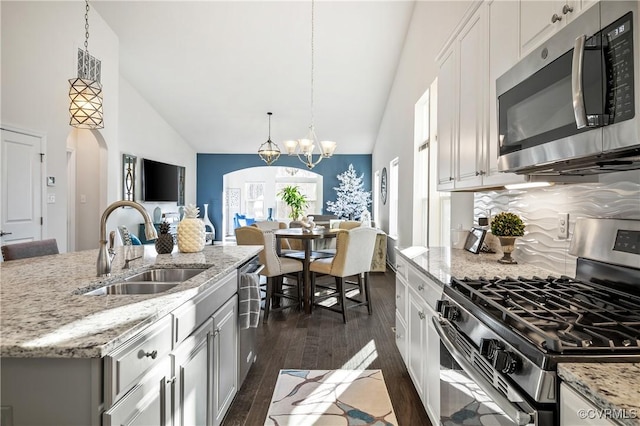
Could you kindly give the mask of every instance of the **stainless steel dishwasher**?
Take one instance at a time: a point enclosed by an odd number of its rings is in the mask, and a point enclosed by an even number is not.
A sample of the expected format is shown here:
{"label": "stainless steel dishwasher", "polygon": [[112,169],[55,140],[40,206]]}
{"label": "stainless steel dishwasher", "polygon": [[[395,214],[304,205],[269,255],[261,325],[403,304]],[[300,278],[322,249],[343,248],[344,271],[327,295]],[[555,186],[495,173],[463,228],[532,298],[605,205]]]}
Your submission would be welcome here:
{"label": "stainless steel dishwasher", "polygon": [[[239,350],[238,371],[238,389],[242,386],[250,368],[257,358],[257,346],[256,342],[257,328],[250,327],[246,329],[242,329],[238,327]],[[238,292],[240,288],[241,276],[244,274],[257,274],[263,267],[259,262],[256,256],[238,268]]]}

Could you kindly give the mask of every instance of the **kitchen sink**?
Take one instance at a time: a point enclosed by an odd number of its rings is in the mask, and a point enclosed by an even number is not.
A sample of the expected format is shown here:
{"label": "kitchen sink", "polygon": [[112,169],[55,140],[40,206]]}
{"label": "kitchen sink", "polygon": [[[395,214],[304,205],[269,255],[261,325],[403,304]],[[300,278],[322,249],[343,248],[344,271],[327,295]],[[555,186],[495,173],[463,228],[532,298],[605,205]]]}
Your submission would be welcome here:
{"label": "kitchen sink", "polygon": [[195,276],[205,271],[207,268],[174,268],[172,269],[153,269],[141,272],[126,278],[121,281],[116,282],[85,293],[85,295],[120,295],[143,294],[156,294],[166,291]]}

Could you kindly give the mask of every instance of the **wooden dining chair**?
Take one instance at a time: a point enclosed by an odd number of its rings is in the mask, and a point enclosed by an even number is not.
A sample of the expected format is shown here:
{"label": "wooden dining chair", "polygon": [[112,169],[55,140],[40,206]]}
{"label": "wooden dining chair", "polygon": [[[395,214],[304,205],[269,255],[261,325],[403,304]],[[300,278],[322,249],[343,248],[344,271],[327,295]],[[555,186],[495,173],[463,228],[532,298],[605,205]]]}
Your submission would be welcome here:
{"label": "wooden dining chair", "polygon": [[42,240],[11,244],[2,245],[1,250],[4,261],[8,261],[34,257],[55,254],[59,254],[59,252],[56,239],[45,239],[47,240]]}
{"label": "wooden dining chair", "polygon": [[[311,294],[313,306],[331,310],[342,313],[343,322],[347,322],[346,310],[359,306],[367,305],[369,316],[372,312],[372,307],[369,284],[369,273],[376,240],[377,230],[369,227],[359,227],[351,230],[340,230],[336,238],[336,253],[334,257],[316,260],[310,263],[312,293]],[[335,287],[331,289],[324,288],[320,295],[316,295],[316,274],[332,275],[335,279]],[[347,294],[345,283],[346,277],[357,275],[359,299],[351,296],[352,290]]]}
{"label": "wooden dining chair", "polygon": [[[277,240],[273,231],[263,231],[256,227],[250,226],[246,226],[235,229],[237,245],[262,245],[263,249],[259,254],[260,263],[265,266],[259,274],[267,278],[263,322],[267,322],[270,311],[280,310],[295,306],[302,307],[302,278],[303,264],[298,260],[281,257],[277,256],[276,245]],[[282,304],[278,307],[273,305],[275,298],[283,298],[295,301],[297,303],[286,305]],[[285,285],[284,280],[285,274],[289,277],[295,277],[297,283],[289,285]],[[284,286],[293,291],[285,291]]]}

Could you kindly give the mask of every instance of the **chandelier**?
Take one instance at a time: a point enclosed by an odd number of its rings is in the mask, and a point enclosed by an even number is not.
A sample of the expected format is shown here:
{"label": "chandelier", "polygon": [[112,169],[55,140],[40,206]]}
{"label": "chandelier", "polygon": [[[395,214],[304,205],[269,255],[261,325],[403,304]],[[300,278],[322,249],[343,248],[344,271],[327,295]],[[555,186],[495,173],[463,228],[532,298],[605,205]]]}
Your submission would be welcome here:
{"label": "chandelier", "polygon": [[[301,162],[303,162],[309,169],[313,169],[323,158],[328,158],[332,156],[336,148],[336,142],[330,141],[318,141],[315,131],[314,124],[314,0],[312,0],[311,5],[311,121],[307,135],[303,139],[285,141],[284,145],[288,155],[297,155]],[[314,154],[319,156],[315,159],[313,157]]]}
{"label": "chandelier", "polygon": [[269,166],[279,158],[280,154],[280,150],[276,143],[272,142],[270,136],[270,121],[272,112],[268,112],[269,122],[269,133],[268,140],[262,144],[259,148],[258,153],[261,159]]}
{"label": "chandelier", "polygon": [[70,86],[69,96],[71,101],[69,110],[71,115],[70,121],[70,125],[77,128],[86,129],[99,129],[103,128],[102,86],[100,82],[100,72],[101,66],[100,61],[89,55],[88,47],[89,29],[88,17],[89,9],[89,1],[85,0],[85,32],[84,53],[79,48],[78,57],[78,77],[69,80]]}

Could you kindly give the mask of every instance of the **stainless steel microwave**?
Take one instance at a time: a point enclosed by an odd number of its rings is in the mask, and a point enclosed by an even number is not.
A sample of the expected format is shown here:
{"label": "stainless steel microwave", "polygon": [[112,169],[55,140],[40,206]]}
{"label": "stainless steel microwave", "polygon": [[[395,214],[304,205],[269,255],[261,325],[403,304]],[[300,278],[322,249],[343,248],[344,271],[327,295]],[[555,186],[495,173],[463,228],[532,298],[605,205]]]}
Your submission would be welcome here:
{"label": "stainless steel microwave", "polygon": [[638,1],[607,1],[603,0],[584,12],[496,80],[498,110],[499,148],[498,169],[506,172],[549,175],[570,174],[583,175],[625,170],[640,169],[640,130],[635,107],[639,105],[640,67],[638,63]]}

